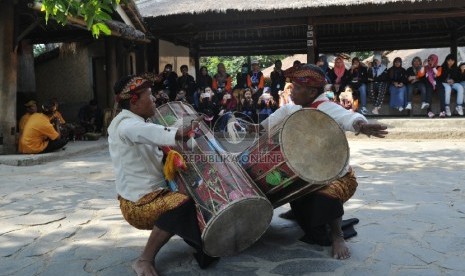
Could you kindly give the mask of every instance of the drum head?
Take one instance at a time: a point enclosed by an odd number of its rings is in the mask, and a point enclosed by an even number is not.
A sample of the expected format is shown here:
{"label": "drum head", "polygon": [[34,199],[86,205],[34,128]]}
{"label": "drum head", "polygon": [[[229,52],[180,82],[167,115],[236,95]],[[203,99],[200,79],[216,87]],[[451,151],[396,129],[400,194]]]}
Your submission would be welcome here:
{"label": "drum head", "polygon": [[206,226],[205,230],[202,234],[202,238],[204,246],[204,252],[211,256],[220,257],[233,255],[238,253],[249,247],[259,239],[267,229],[271,221],[273,213],[273,209],[269,201],[263,197],[253,197],[238,200],[228,205],[211,219]]}
{"label": "drum head", "polygon": [[349,148],[346,135],[337,122],[323,112],[313,109],[303,109],[294,113],[285,121],[280,135],[281,143],[281,149],[287,161],[287,163],[298,176],[309,183],[323,183],[331,181],[337,178],[347,165],[349,160]]}

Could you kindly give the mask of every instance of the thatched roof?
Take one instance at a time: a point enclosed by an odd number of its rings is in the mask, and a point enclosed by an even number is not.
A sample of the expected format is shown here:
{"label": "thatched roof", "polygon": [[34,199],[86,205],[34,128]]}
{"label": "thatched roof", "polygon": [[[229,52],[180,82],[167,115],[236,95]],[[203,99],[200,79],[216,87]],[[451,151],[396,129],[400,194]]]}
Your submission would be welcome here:
{"label": "thatched roof", "polygon": [[[404,3],[423,2],[431,2],[431,0],[293,0],[286,1],[280,0],[256,0],[252,1],[248,0],[221,1],[217,0],[204,0],[200,1],[184,0],[134,0],[140,12],[143,17],[153,17],[178,14],[195,14],[207,12],[224,12],[228,10],[246,11],[263,10],[297,9],[312,8],[318,8],[336,6],[346,6],[372,4],[373,5],[406,2]],[[432,0],[440,2],[442,0]]]}

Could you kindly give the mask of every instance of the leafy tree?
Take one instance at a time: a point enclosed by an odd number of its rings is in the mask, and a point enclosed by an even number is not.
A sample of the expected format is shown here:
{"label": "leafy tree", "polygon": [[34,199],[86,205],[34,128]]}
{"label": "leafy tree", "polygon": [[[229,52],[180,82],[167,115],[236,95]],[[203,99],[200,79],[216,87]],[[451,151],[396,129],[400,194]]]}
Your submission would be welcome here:
{"label": "leafy tree", "polygon": [[89,30],[91,30],[94,37],[98,38],[100,34],[110,35],[111,31],[105,23],[105,21],[111,20],[111,15],[121,0],[39,0],[34,0],[37,2],[42,4],[42,10],[45,14],[46,23],[50,17],[54,19],[58,22],[64,25],[68,23],[68,17],[73,17],[77,18],[82,17],[86,23]]}
{"label": "leafy tree", "polygon": [[[220,62],[224,64],[227,72],[232,76],[234,84],[236,81],[236,75],[241,69],[241,65],[248,62],[248,57],[244,56],[212,56],[210,57],[201,57],[200,62],[200,66],[206,66],[210,75],[213,76],[217,71],[217,66]],[[260,63],[260,68],[266,68],[274,64],[275,60],[279,59],[281,60],[288,56],[284,55],[270,55],[266,56],[265,55],[261,56],[251,56],[250,59],[251,61],[257,59]]]}

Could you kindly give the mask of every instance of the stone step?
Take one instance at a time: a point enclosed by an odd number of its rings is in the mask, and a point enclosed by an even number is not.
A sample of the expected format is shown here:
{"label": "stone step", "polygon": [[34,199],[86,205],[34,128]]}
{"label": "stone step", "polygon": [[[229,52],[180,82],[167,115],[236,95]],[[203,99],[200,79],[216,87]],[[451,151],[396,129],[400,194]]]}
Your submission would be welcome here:
{"label": "stone step", "polygon": [[[388,126],[389,135],[386,137],[392,139],[465,139],[465,118],[432,118],[434,119],[426,118],[381,118],[377,119],[372,117],[368,118],[370,122],[376,122]],[[364,135],[360,135],[356,136],[352,133],[347,133],[347,137],[350,139],[355,139],[368,138]]]}

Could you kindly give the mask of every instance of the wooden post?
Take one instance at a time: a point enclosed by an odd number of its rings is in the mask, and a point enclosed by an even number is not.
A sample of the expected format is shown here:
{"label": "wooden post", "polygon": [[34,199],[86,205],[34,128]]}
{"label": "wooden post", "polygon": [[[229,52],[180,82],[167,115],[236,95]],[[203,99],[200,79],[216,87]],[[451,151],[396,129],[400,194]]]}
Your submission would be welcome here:
{"label": "wooden post", "polygon": [[310,64],[315,64],[317,55],[318,54],[316,37],[315,34],[316,29],[312,19],[310,18],[309,17],[307,28],[307,63]]}
{"label": "wooden post", "polygon": [[9,0],[0,1],[0,154],[12,154],[16,153],[16,103],[17,81],[17,55],[14,50],[15,42],[15,11],[13,1]]}
{"label": "wooden post", "polygon": [[197,81],[200,73],[199,68],[200,70],[200,61],[199,48],[197,44],[194,44],[190,49],[190,56],[193,57],[194,61],[195,73],[195,78]]}
{"label": "wooden post", "polygon": [[113,107],[114,103],[114,92],[113,88],[119,76],[118,76],[116,60],[116,39],[111,37],[105,37],[105,68],[106,72],[107,92],[107,103],[101,103],[108,107]]}

